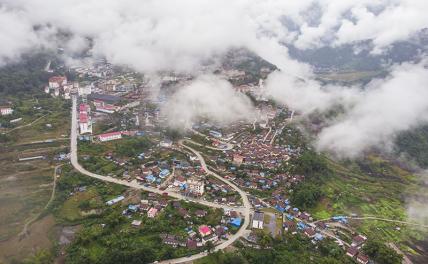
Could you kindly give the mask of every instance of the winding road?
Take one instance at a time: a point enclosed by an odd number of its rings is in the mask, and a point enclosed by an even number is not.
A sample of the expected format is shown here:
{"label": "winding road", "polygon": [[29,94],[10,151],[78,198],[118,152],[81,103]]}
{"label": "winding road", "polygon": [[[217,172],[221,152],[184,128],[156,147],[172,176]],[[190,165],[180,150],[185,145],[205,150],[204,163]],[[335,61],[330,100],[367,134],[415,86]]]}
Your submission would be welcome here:
{"label": "winding road", "polygon": [[[224,249],[232,244],[239,238],[247,233],[246,229],[250,223],[250,219],[251,205],[245,192],[243,191],[230,181],[209,170],[202,155],[194,149],[188,146],[182,144],[182,141],[179,142],[181,146],[195,154],[198,158],[202,167],[206,173],[224,182],[229,185],[240,194],[243,203],[243,207],[231,207],[198,199],[191,199],[175,192],[162,191],[156,188],[148,187],[141,185],[135,180],[130,182],[107,176],[97,174],[86,170],[78,163],[77,146],[77,136],[78,132],[77,119],[77,100],[76,96],[72,96],[72,105],[71,114],[72,118],[70,140],[70,160],[73,167],[81,173],[90,177],[103,181],[122,185],[137,189],[139,189],[161,195],[166,194],[171,197],[182,200],[187,200],[210,207],[217,208],[221,208],[227,210],[233,210],[241,212],[244,216],[244,222],[238,232],[230,236],[229,239],[218,245],[212,251],[216,251]],[[206,256],[209,253],[203,252],[192,256],[160,261],[156,263],[169,264],[174,264],[192,261]]]}

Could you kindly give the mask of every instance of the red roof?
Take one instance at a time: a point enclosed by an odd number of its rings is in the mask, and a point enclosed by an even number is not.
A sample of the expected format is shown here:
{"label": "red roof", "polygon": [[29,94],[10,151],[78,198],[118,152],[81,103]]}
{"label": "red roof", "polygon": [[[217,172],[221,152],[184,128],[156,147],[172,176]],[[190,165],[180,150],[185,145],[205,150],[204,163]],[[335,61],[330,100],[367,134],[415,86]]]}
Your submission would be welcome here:
{"label": "red roof", "polygon": [[54,76],[49,78],[49,82],[55,82],[60,84],[64,81],[68,79],[67,78],[62,76]]}
{"label": "red roof", "polygon": [[206,235],[211,233],[211,229],[207,226],[205,225],[203,225],[198,228],[200,229],[198,229],[201,234]]}
{"label": "red roof", "polygon": [[80,104],[79,107],[80,112],[85,112],[89,109],[89,105],[87,104]]}
{"label": "red roof", "polygon": [[86,113],[80,113],[79,118],[79,122],[82,123],[87,123],[88,121],[88,117]]}

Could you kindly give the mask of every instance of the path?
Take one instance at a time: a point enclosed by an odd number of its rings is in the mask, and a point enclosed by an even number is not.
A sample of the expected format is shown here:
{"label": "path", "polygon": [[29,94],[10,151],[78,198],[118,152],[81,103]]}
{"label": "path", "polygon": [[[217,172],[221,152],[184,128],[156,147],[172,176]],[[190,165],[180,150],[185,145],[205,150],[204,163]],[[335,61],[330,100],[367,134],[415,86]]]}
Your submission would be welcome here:
{"label": "path", "polygon": [[54,199],[56,190],[56,186],[57,172],[58,168],[60,168],[63,164],[59,165],[58,165],[54,168],[54,172],[53,177],[54,178],[53,183],[53,187],[52,192],[50,198],[44,208],[37,214],[28,220],[24,226],[23,229],[18,236],[19,237],[22,239],[22,238],[28,234],[28,229],[31,224],[38,219],[44,210],[46,210]]}
{"label": "path", "polygon": [[8,134],[13,131],[19,129],[30,126],[37,122],[41,119],[48,115],[49,114],[46,114],[42,116],[27,124],[16,127],[8,131],[4,132],[4,134]]}

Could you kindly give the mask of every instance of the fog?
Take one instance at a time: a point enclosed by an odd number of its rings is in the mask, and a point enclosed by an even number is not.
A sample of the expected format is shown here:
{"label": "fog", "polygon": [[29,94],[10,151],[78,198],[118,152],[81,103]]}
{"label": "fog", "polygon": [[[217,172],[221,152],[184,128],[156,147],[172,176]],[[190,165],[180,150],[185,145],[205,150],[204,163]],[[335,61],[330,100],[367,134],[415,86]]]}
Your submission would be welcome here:
{"label": "fog", "polygon": [[[0,0],[0,65],[19,60],[22,54],[43,49],[53,50],[59,47],[64,48],[67,62],[76,63],[75,54],[88,50],[93,58],[105,58],[113,64],[126,66],[154,77],[158,71],[172,71],[194,73],[206,60],[223,54],[233,48],[247,48],[278,67],[282,71],[272,74],[267,81],[267,95],[305,114],[327,110],[338,104],[344,105],[345,113],[336,120],[331,120],[318,136],[316,147],[320,150],[327,150],[341,157],[355,157],[374,146],[389,148],[396,134],[426,122],[426,72],[423,63],[416,65],[395,65],[387,78],[372,81],[367,87],[345,87],[332,85],[324,86],[315,80],[310,65],[291,59],[284,44],[289,44],[301,49],[355,44],[369,40],[372,54],[381,53],[397,41],[405,40],[428,26],[428,4],[419,0],[302,0],[298,1],[262,0],[213,1],[203,0],[149,0],[145,1],[131,0],[118,1],[114,0]],[[191,84],[176,92],[166,113],[172,117],[175,127],[181,118],[187,122],[202,114],[217,121],[233,122],[253,111],[240,95],[234,93],[226,81],[204,76],[197,79]]]}

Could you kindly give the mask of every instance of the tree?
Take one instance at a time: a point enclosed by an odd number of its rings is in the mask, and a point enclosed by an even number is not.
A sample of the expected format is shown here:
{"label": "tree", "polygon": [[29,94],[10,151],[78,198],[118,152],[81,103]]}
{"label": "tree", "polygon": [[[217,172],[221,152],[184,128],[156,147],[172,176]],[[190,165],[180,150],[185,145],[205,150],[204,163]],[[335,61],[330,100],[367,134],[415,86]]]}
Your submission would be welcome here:
{"label": "tree", "polygon": [[214,249],[214,245],[212,241],[208,241],[205,245],[206,248],[208,252],[210,252]]}
{"label": "tree", "polygon": [[294,189],[294,190],[291,196],[291,201],[295,206],[300,207],[304,209],[306,209],[314,206],[322,196],[322,192],[319,187],[319,186],[309,182],[305,182],[300,184]]}
{"label": "tree", "polygon": [[378,263],[381,264],[398,264],[402,263],[403,257],[403,256],[399,254],[394,250],[382,243],[371,239],[364,245],[363,250],[366,254]]}

